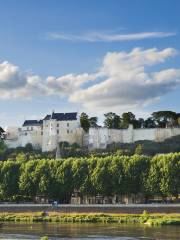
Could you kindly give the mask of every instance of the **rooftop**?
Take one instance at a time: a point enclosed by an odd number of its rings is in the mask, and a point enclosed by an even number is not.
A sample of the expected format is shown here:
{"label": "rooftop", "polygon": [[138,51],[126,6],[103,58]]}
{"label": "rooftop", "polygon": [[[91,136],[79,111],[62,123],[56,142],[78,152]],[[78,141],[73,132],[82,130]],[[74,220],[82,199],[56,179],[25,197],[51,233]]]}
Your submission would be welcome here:
{"label": "rooftop", "polygon": [[39,126],[43,124],[43,120],[38,120],[40,121],[36,120],[25,120],[23,124],[23,126]]}
{"label": "rooftop", "polygon": [[46,120],[55,119],[59,121],[66,121],[77,120],[77,112],[65,113],[57,113],[53,112],[52,115],[46,115],[46,117],[42,120]]}
{"label": "rooftop", "polygon": [[42,120],[25,120],[23,124],[23,126],[39,126],[43,124],[43,120],[57,119],[55,120],[60,121],[68,121],[77,120],[77,112],[65,113],[57,113],[53,112],[50,116],[50,114],[45,116],[46,117]]}

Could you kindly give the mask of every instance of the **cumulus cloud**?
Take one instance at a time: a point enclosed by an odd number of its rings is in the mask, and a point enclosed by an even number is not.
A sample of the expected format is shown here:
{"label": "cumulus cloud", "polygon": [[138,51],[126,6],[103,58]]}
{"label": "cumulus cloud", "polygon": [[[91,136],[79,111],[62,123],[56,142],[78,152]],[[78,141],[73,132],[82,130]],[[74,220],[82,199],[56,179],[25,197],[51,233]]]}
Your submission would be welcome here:
{"label": "cumulus cloud", "polygon": [[136,108],[136,109],[146,105],[158,99],[162,96],[178,87],[180,84],[180,69],[171,68],[167,68],[156,71],[152,71],[152,67],[158,64],[162,64],[169,58],[179,54],[174,48],[168,48],[161,50],[155,48],[147,49],[136,48],[129,52],[108,52],[103,59],[102,63],[97,72],[93,73],[73,74],[73,73],[57,77],[53,76],[49,76],[45,79],[37,75],[22,72],[18,67],[8,62],[4,62],[0,64],[0,98],[8,99],[9,98],[30,98],[36,96],[52,96],[50,95],[66,96],[70,102],[76,103],[80,103],[90,111],[112,111],[114,110],[119,111]]}
{"label": "cumulus cloud", "polygon": [[97,32],[93,31],[95,32],[90,32],[78,34],[74,34],[54,33],[49,33],[48,35],[48,39],[53,40],[73,41],[74,42],[80,41],[91,42],[106,42],[125,41],[130,41],[146,39],[159,38],[163,38],[173,36],[177,34],[174,32],[146,32],[130,33],[126,34],[114,33],[107,33]]}
{"label": "cumulus cloud", "polygon": [[110,110],[113,109],[125,109],[136,108],[140,106],[144,106],[158,99],[163,95],[177,87],[180,83],[180,69],[165,69],[158,72],[152,72],[148,71],[148,67],[164,62],[169,57],[175,56],[177,53],[176,49],[169,48],[159,51],[156,48],[144,50],[139,48],[135,48],[130,52],[117,52],[107,53],[104,58],[102,66],[99,71],[104,76],[104,80],[96,84],[85,89],[81,89],[73,93],[70,97],[70,101],[83,103],[88,109],[96,109],[100,110],[105,108]]}

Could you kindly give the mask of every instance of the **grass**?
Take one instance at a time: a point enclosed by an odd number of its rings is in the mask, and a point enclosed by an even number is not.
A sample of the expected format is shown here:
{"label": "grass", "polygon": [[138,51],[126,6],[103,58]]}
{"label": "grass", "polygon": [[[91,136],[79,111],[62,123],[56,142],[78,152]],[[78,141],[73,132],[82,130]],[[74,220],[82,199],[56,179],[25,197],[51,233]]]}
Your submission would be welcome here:
{"label": "grass", "polygon": [[75,213],[68,213],[48,212],[47,214],[40,212],[15,213],[11,213],[5,212],[7,213],[0,213],[0,222],[54,222],[68,223],[66,222],[75,223],[75,222],[82,223],[133,223],[146,224],[151,226],[162,225],[180,225],[180,214],[147,214],[149,213],[145,212],[142,214],[113,214],[91,213],[81,213],[83,214]]}

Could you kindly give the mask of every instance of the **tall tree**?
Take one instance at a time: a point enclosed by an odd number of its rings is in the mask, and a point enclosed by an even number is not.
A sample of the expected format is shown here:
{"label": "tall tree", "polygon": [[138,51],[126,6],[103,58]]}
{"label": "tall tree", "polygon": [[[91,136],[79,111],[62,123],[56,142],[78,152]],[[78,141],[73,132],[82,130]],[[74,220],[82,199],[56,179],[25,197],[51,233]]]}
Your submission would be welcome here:
{"label": "tall tree", "polygon": [[3,198],[5,200],[15,200],[15,197],[20,194],[19,191],[19,187],[18,185],[20,173],[19,172],[20,164],[12,161],[3,161],[5,162],[1,163],[0,174],[0,188],[1,198]]}
{"label": "tall tree", "polygon": [[120,117],[116,114],[112,112],[110,112],[105,114],[104,113],[105,118],[104,122],[104,126],[111,129],[112,127],[112,129],[116,129],[120,128]]}
{"label": "tall tree", "polygon": [[135,119],[135,115],[131,112],[126,112],[122,114],[121,123],[121,128],[128,128],[129,124],[131,124],[135,123],[136,117]]}
{"label": "tall tree", "polygon": [[164,128],[167,127],[175,127],[173,126],[177,125],[177,114],[175,112],[171,111],[156,111],[158,112],[153,112],[152,115],[155,121],[157,126],[160,127]]}
{"label": "tall tree", "polygon": [[169,153],[171,154],[167,154],[157,155],[152,159],[149,174],[147,181],[148,188],[152,195],[158,194],[164,197],[169,196],[175,196],[177,197],[180,192],[180,154],[178,153]]}
{"label": "tall tree", "polygon": [[80,120],[81,127],[83,128],[85,132],[89,132],[88,131],[90,127],[89,117],[86,113],[82,112],[84,113],[81,113]]}
{"label": "tall tree", "polygon": [[90,127],[94,128],[98,126],[97,124],[98,118],[96,117],[90,117],[89,120]]}

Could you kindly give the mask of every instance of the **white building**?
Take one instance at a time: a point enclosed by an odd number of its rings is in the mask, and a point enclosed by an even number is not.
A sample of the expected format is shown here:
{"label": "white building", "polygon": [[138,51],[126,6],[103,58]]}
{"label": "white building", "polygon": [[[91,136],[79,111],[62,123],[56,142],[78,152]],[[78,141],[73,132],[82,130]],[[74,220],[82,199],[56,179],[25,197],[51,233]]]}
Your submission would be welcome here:
{"label": "white building", "polygon": [[83,143],[83,131],[81,127],[80,126],[80,121],[77,113],[76,112],[70,113],[54,113],[54,111],[51,115],[47,115],[43,120],[43,136],[42,147],[42,151],[51,151],[57,148],[57,143],[62,142],[69,142],[70,144],[77,143],[80,145],[84,144]]}
{"label": "white building", "polygon": [[6,129],[6,137],[5,141],[9,148],[14,148],[20,146],[24,147],[27,143],[31,143],[35,149],[42,149],[43,152],[47,151],[51,151],[56,149],[59,142],[63,142],[65,141],[71,143],[69,144],[77,143],[82,146],[83,142],[83,131],[80,125],[80,121],[77,112],[69,113],[57,113],[53,112],[51,115],[47,115],[44,119],[40,120],[26,120],[23,124],[21,128],[14,127],[10,127]]}

